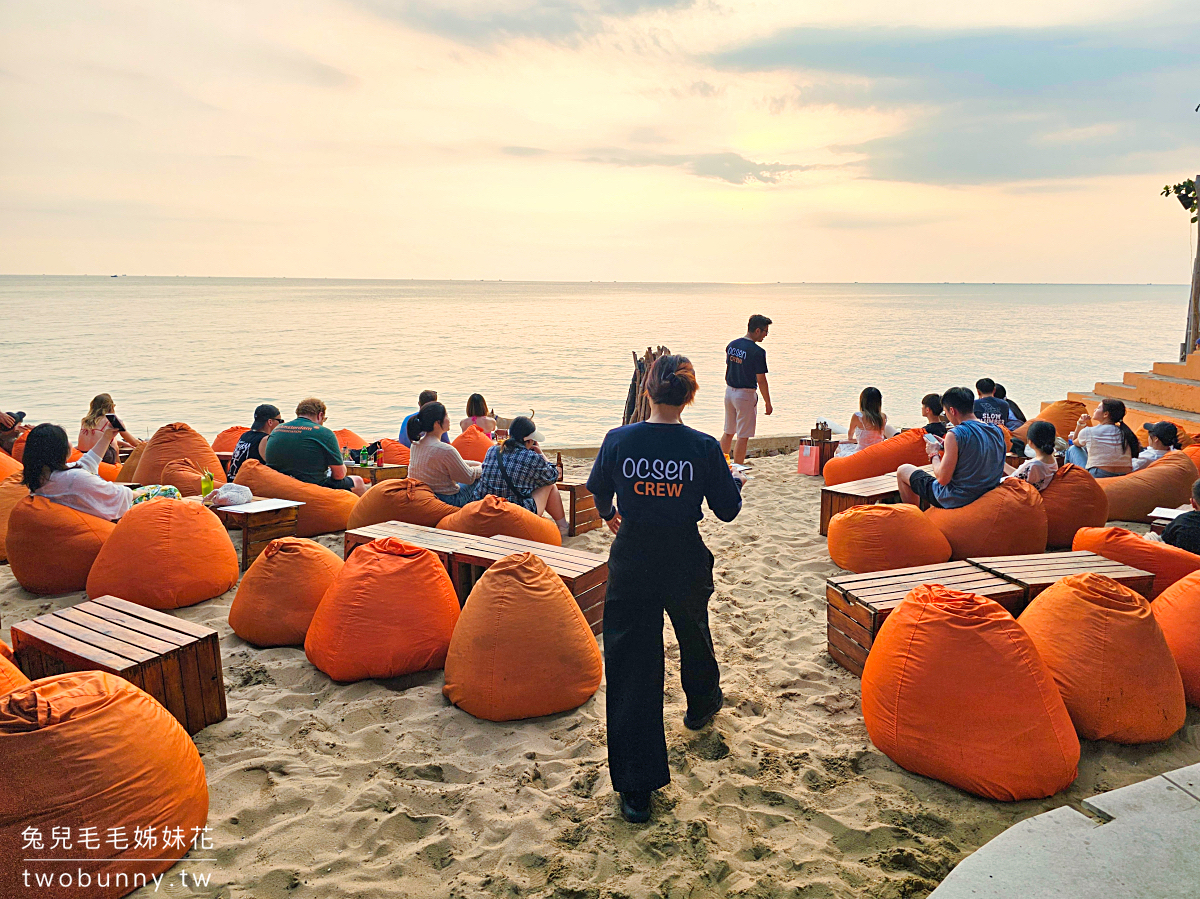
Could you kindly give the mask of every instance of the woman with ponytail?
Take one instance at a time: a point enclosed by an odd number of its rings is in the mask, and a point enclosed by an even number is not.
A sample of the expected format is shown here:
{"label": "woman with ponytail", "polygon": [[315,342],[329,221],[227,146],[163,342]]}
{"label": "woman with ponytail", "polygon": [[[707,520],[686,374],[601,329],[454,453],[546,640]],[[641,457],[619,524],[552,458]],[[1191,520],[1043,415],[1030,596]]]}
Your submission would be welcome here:
{"label": "woman with ponytail", "polygon": [[409,477],[425,483],[442,501],[460,508],[475,499],[473,486],[481,472],[480,463],[465,461],[453,446],[442,441],[442,437],[451,427],[446,407],[439,402],[429,402],[407,420],[406,431],[411,443],[410,460],[408,472]]}
{"label": "woman with ponytail", "polygon": [[1135,434],[1123,421],[1126,411],[1123,401],[1105,397],[1092,415],[1082,414],[1077,424],[1077,430],[1070,436],[1073,443],[1066,452],[1066,461],[1087,469],[1095,478],[1119,476],[1130,473],[1133,469],[1132,460],[1141,453],[1142,448]]}
{"label": "woman with ponytail", "polygon": [[1172,451],[1180,449],[1179,435],[1177,426],[1170,421],[1161,421],[1147,427],[1148,439],[1148,447],[1141,452],[1132,462],[1134,472],[1140,470],[1163,457]]}
{"label": "woman with ponytail", "polygon": [[703,501],[721,521],[731,521],[741,510],[741,482],[732,475],[717,439],[683,425],[681,413],[693,400],[698,387],[693,366],[684,356],[666,355],[654,361],[645,384],[652,411],[648,420],[609,431],[597,456],[586,487],[594,494],[597,512],[616,536],[611,547],[603,629],[607,695],[608,751],[613,788],[621,795],[621,813],[629,822],[642,823],[650,818],[652,793],[670,782],[663,716],[664,663],[663,614],[669,615],[679,645],[681,680],[687,703],[684,726],[697,731],[709,723],[724,704],[708,619],[708,601],[713,589],[713,558],[697,530]]}

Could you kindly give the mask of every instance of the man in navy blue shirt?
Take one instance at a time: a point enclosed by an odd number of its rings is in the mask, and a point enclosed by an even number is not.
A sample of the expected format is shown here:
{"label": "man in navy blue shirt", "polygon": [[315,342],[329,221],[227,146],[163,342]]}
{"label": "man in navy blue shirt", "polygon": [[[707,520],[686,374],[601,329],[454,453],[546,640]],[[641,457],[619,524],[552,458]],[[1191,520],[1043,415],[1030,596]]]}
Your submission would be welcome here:
{"label": "man in navy blue shirt", "polygon": [[989,378],[981,378],[975,384],[978,397],[974,403],[974,414],[980,421],[999,426],[1008,427],[1011,414],[1009,407],[1006,401],[995,396],[996,386],[995,382]]}
{"label": "man in navy blue shirt", "polygon": [[757,314],[750,317],[746,336],[731,342],[726,349],[727,372],[726,379],[724,432],[720,441],[722,451],[727,456],[732,452],[732,460],[740,465],[744,462],[749,439],[755,434],[758,394],[761,389],[765,405],[765,415],[771,415],[773,411],[766,375],[768,370],[765,351],[759,345],[767,336],[772,320]]}

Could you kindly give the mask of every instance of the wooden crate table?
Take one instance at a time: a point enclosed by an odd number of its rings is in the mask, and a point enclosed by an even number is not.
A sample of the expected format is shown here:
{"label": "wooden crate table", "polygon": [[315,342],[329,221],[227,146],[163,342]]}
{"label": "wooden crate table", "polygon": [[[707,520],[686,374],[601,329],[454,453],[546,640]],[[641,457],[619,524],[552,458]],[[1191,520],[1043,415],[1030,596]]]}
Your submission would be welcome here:
{"label": "wooden crate table", "polygon": [[[821,493],[821,505],[819,529],[820,535],[827,536],[829,522],[834,515],[854,507],[885,502],[899,502],[900,496],[896,472],[889,474],[823,487]],[[932,474],[932,466],[926,466],[922,470]],[[922,509],[927,507],[922,503]]]}
{"label": "wooden crate table", "polygon": [[576,600],[593,633],[599,635],[602,629],[603,609],[608,570],[606,557],[596,554],[504,536],[487,538],[393,521],[347,531],[345,535],[344,555],[347,559],[356,547],[376,539],[395,537],[434,552],[448,571],[460,603],[465,603],[474,585],[483,572],[498,560],[518,552],[530,552],[537,556],[561,578]]}
{"label": "wooden crate table", "polygon": [[1024,593],[1018,614],[1038,595],[1061,578],[1074,574],[1093,573],[1105,575],[1149,599],[1155,578],[1153,574],[1108,559],[1088,551],[1068,552],[967,559],[971,564],[1021,587]]}
{"label": "wooden crate table", "polygon": [[110,596],[104,596],[11,626],[13,650],[19,668],[32,679],[73,671],[98,670],[113,673],[140,687],[162,704],[191,734],[228,717],[217,631]]}
{"label": "wooden crate table", "polygon": [[1168,524],[1180,515],[1193,510],[1189,504],[1175,508],[1156,507],[1150,514],[1151,526],[1151,531],[1161,535]]}
{"label": "wooden crate table", "polygon": [[940,584],[951,589],[974,593],[995,600],[1011,611],[1018,608],[1025,594],[1022,587],[967,562],[963,561],[862,574],[849,574],[832,577],[826,582],[828,654],[840,665],[860,677],[875,636],[884,620],[912,589],[923,584]]}
{"label": "wooden crate table", "polygon": [[382,465],[364,465],[347,463],[346,466],[348,475],[356,475],[363,478],[369,484],[374,485],[384,480],[395,479],[402,479],[408,477],[408,464],[386,463]]}
{"label": "wooden crate table", "polygon": [[223,451],[215,453],[222,467],[223,471],[227,474],[233,453],[232,451]]}
{"label": "wooden crate table", "polygon": [[594,497],[584,484],[561,481],[557,483],[558,489],[567,494],[565,506],[569,528],[567,536],[573,537],[599,527],[604,523],[596,509]]}
{"label": "wooden crate table", "polygon": [[298,509],[304,502],[276,499],[255,499],[250,502],[236,506],[210,507],[226,527],[241,530],[241,571],[245,572],[271,541],[281,537],[297,535]]}

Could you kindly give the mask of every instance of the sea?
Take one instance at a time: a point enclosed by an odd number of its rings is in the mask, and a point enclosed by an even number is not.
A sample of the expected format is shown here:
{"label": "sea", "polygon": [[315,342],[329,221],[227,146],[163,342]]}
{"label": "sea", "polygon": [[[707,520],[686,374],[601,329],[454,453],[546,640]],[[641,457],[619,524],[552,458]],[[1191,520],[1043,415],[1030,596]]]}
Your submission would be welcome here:
{"label": "sea", "polygon": [[73,438],[94,394],[108,392],[131,432],[146,438],[164,423],[183,421],[209,438],[230,425],[249,425],[255,405],[272,401],[289,417],[298,401],[312,395],[325,400],[331,428],[347,427],[369,439],[395,435],[423,389],[435,389],[457,422],[470,394],[479,392],[502,417],[533,414],[550,447],[594,446],[621,420],[636,355],[662,345],[693,360],[701,389],[684,421],[716,436],[723,430],[724,346],[744,333],[748,316],[761,312],[775,321],[765,342],[774,415],[759,415],[759,435],[806,435],[820,416],[846,425],[864,386],[880,388],[892,424],[917,424],[922,395],[991,376],[1030,416],[1044,403],[1177,357],[1186,321],[1188,290],[1184,285],[689,283],[580,283],[91,276],[0,276],[0,408],[63,425]]}

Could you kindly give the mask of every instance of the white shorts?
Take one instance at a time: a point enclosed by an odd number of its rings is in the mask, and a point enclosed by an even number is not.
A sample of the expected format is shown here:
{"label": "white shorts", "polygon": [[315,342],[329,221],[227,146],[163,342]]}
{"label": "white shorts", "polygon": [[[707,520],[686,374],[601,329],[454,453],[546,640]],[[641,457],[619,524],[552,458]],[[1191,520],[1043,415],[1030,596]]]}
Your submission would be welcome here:
{"label": "white shorts", "polygon": [[727,386],[724,399],[725,411],[724,433],[734,435],[739,438],[749,438],[754,436],[756,428],[756,414],[758,399],[758,390],[750,388],[736,388]]}

